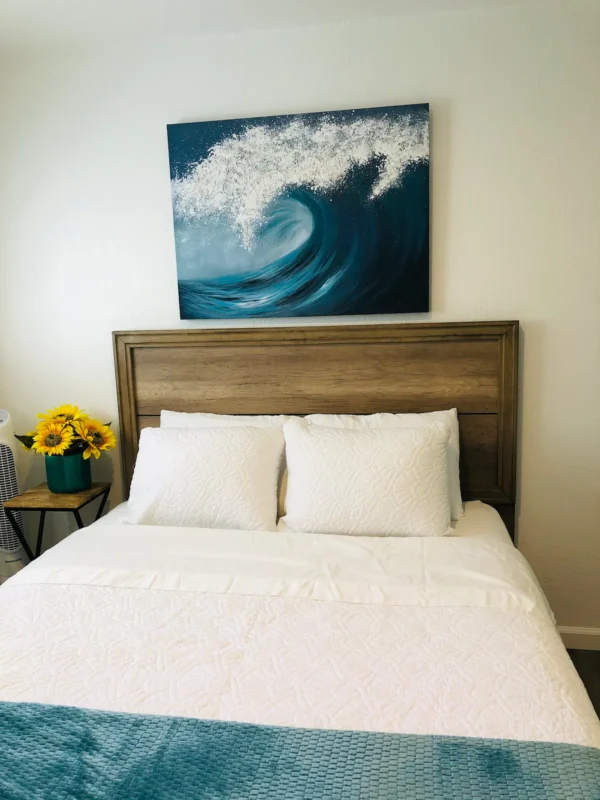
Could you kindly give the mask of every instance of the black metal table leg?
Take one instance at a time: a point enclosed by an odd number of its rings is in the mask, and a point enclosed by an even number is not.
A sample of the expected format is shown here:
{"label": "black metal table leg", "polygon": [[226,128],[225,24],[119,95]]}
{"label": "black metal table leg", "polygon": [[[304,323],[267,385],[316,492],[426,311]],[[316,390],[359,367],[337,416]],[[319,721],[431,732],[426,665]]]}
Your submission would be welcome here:
{"label": "black metal table leg", "polygon": [[73,513],[79,529],[82,529],[84,526],[82,519],[78,510],[73,510]]}
{"label": "black metal table leg", "polygon": [[4,512],[20,543],[23,549],[30,561],[34,558],[33,554],[18,524],[14,518],[10,509],[4,507]]}
{"label": "black metal table leg", "polygon": [[38,528],[37,541],[36,545],[35,558],[39,557],[41,553],[44,529],[45,522],[46,510],[41,510]]}
{"label": "black metal table leg", "polygon": [[103,494],[102,499],[100,504],[94,521],[98,521],[102,515],[105,506],[107,501],[110,490],[110,485]]}

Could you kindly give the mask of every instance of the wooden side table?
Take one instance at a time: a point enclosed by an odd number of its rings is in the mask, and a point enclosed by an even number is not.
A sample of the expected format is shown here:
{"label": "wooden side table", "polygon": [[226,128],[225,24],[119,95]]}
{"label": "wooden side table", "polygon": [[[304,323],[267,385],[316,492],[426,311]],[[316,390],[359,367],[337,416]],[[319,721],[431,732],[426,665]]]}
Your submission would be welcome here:
{"label": "wooden side table", "polygon": [[[45,483],[24,492],[4,502],[3,506],[6,516],[29,559],[37,558],[41,552],[46,514],[49,511],[69,511],[73,513],[79,529],[84,527],[79,510],[98,497],[102,498],[95,518],[96,522],[102,515],[112,484],[108,482],[94,482],[89,489],[78,493],[66,494],[57,494],[50,491]],[[40,518],[39,522],[35,556],[31,551],[13,515],[12,511],[40,511]]]}

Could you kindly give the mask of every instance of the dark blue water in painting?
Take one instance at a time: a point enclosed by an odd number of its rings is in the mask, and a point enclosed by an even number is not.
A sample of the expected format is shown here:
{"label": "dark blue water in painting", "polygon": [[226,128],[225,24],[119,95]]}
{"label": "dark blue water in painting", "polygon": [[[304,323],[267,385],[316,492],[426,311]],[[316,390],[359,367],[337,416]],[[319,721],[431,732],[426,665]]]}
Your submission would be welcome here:
{"label": "dark blue water in painting", "polygon": [[399,183],[374,198],[370,194],[381,170],[381,159],[374,157],[361,166],[354,166],[339,185],[322,190],[296,184],[285,189],[267,207],[251,248],[243,247],[228,218],[215,216],[191,218],[174,215],[181,319],[344,315],[428,311],[429,303],[429,161],[409,165]]}

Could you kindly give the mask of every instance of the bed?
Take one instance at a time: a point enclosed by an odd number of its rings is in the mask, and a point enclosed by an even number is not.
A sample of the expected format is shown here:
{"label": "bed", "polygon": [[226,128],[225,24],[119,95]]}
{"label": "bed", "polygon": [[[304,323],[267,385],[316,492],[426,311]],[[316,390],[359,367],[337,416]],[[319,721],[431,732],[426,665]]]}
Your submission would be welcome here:
{"label": "bed", "polygon": [[405,413],[458,408],[461,434],[461,480],[465,513],[447,537],[408,537],[324,535],[287,530],[222,530],[130,524],[126,503],[48,551],[0,589],[0,798],[362,798],[462,798],[592,798],[600,796],[600,724],[556,630],[551,612],[533,573],[514,545],[517,367],[517,324],[495,323],[127,333],[114,335],[125,485],[130,485],[141,430],[158,425],[161,410],[226,414]]}

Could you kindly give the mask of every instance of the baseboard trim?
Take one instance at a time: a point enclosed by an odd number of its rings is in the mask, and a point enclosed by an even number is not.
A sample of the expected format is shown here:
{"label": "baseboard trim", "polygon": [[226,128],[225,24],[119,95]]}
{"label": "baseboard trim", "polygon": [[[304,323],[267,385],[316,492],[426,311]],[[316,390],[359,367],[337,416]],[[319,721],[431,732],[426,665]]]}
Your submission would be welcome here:
{"label": "baseboard trim", "polygon": [[558,626],[558,629],[562,637],[565,646],[569,649],[600,650],[600,628],[584,627]]}

